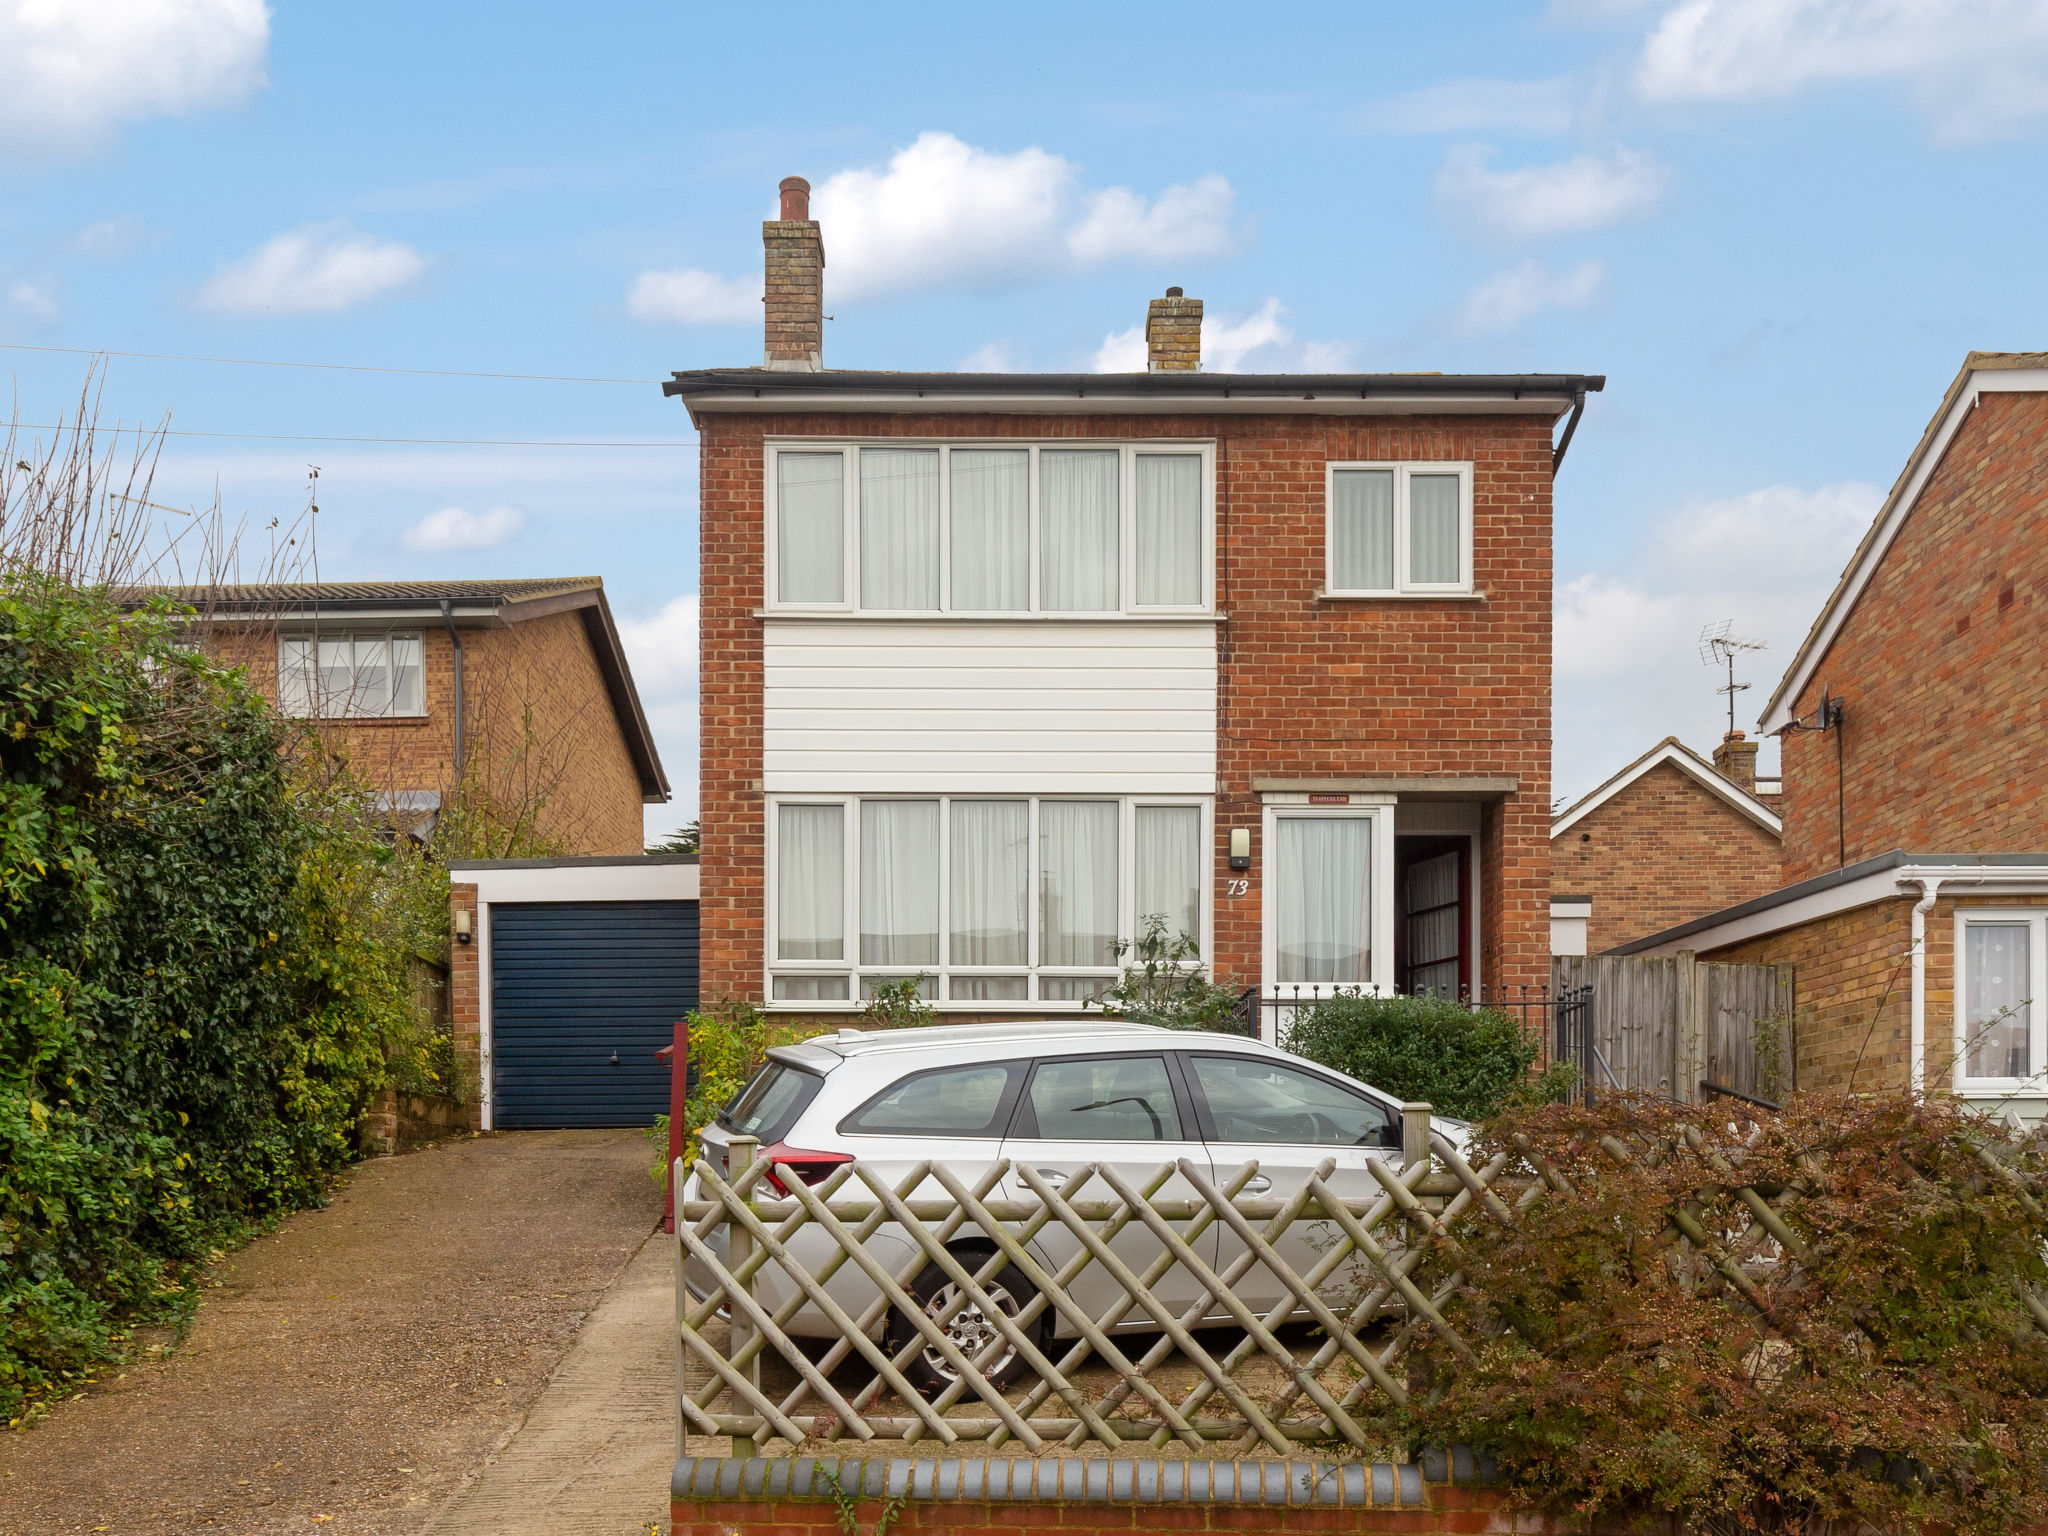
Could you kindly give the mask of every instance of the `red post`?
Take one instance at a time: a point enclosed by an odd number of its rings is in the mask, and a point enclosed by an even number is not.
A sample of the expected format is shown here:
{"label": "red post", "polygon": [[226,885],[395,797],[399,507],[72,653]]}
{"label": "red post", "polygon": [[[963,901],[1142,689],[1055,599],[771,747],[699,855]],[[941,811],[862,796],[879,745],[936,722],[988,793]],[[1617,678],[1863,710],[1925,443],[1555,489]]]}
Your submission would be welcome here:
{"label": "red post", "polygon": [[687,1118],[688,1021],[683,1019],[675,1022],[673,1043],[657,1052],[657,1057],[669,1061],[671,1068],[671,1100],[668,1129],[667,1167],[670,1175],[665,1182],[664,1231],[675,1232],[675,1191],[673,1187],[673,1169],[683,1150]]}

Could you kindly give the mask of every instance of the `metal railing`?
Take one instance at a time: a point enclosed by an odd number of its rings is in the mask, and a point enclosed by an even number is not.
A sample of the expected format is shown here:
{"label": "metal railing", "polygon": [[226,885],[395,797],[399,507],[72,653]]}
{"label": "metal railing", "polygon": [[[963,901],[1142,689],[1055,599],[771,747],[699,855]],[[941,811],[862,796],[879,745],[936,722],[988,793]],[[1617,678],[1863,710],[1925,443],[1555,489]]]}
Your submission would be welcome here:
{"label": "metal railing", "polygon": [[[1455,1000],[1467,1008],[1496,1010],[1514,1015],[1541,1048],[1536,1067],[1541,1071],[1557,1061],[1568,1061],[1579,1068],[1580,1080],[1588,1090],[1611,1085],[1612,1074],[1601,1059],[1593,1036],[1593,987],[1560,989],[1522,987],[1462,994]],[[1273,1038],[1283,1044],[1297,1014],[1337,998],[1363,995],[1357,987],[1306,983],[1264,988],[1248,987],[1240,997],[1235,1017],[1238,1031],[1252,1038]]]}
{"label": "metal railing", "polygon": [[[1463,1283],[1454,1273],[1426,1292],[1414,1279],[1432,1234],[1447,1233],[1482,1207],[1508,1215],[1493,1187],[1506,1158],[1473,1169],[1429,1124],[1428,1105],[1407,1106],[1400,1158],[1362,1160],[1374,1193],[1348,1197],[1331,1186],[1339,1159],[1328,1157],[1296,1188],[1267,1192],[1255,1161],[1219,1181],[1192,1160],[1164,1163],[1137,1179],[1110,1162],[1088,1163],[1057,1184],[1029,1165],[998,1159],[970,1183],[940,1161],[920,1162],[892,1184],[865,1163],[842,1164],[815,1188],[743,1139],[733,1142],[730,1183],[703,1158],[694,1175],[707,1198],[684,1200],[677,1224],[679,1276],[678,1325],[683,1351],[681,1432],[733,1437],[735,1455],[753,1454],[762,1438],[1019,1442],[1034,1454],[1064,1445],[1180,1442],[1193,1452],[1269,1450],[1285,1455],[1298,1441],[1369,1445],[1368,1421],[1408,1398],[1399,1363],[1423,1322],[1466,1353],[1438,1309]],[[1256,1267],[1279,1299],[1256,1309],[1239,1294]],[[1078,1283],[1091,1271],[1110,1280],[1107,1305],[1089,1306]],[[875,1236],[899,1237],[909,1257],[891,1269],[877,1256]],[[1194,1377],[1170,1389],[1160,1368],[1176,1353]],[[763,1362],[774,1362],[795,1384],[774,1393],[764,1385]],[[1013,1394],[1003,1381],[1020,1367],[1026,1386]],[[1192,1198],[1162,1196],[1170,1181]],[[1320,1330],[1304,1343],[1298,1322]],[[1029,1197],[1000,1198],[1003,1184]]]}

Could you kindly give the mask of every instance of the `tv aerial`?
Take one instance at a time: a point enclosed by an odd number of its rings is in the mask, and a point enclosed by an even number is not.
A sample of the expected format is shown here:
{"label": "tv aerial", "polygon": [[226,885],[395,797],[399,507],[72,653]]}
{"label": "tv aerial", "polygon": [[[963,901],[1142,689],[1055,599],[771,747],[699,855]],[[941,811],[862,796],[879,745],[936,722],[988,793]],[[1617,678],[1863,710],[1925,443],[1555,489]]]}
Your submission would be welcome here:
{"label": "tv aerial", "polygon": [[1737,682],[1735,675],[1736,658],[1739,654],[1767,649],[1767,642],[1732,635],[1732,620],[1723,620],[1707,624],[1701,631],[1698,650],[1703,665],[1726,669],[1727,682],[1715,691],[1728,697],[1728,730],[1730,737],[1736,734],[1736,694],[1750,689],[1750,684]]}

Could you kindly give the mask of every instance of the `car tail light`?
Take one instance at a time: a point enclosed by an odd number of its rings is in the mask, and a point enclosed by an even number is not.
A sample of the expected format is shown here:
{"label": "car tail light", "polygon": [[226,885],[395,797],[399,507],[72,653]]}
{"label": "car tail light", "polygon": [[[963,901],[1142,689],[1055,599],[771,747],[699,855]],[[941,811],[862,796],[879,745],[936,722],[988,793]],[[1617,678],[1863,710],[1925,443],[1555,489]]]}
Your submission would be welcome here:
{"label": "car tail light", "polygon": [[777,1143],[762,1150],[777,1166],[771,1169],[767,1176],[770,1183],[785,1195],[791,1192],[779,1175],[786,1171],[801,1180],[806,1187],[815,1187],[830,1175],[834,1168],[855,1161],[851,1154],[803,1149]]}

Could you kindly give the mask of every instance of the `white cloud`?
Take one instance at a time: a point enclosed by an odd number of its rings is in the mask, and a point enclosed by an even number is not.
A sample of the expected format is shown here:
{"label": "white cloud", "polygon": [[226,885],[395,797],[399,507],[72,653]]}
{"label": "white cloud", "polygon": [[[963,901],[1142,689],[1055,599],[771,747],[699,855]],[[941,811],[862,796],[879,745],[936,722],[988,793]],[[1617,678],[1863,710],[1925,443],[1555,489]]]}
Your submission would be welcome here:
{"label": "white cloud", "polygon": [[[1277,298],[1268,297],[1251,313],[1235,317],[1205,308],[1202,330],[1202,369],[1211,372],[1321,372],[1342,370],[1348,363],[1350,348],[1347,343],[1323,341],[1299,342],[1283,318],[1288,312]],[[1098,372],[1145,372],[1149,361],[1144,325],[1107,335],[1096,352],[1092,368]]]}
{"label": "white cloud", "polygon": [[1231,224],[1236,195],[1225,177],[1211,174],[1189,186],[1171,186],[1150,201],[1124,187],[1097,192],[1089,199],[1086,215],[1068,236],[1068,248],[1077,262],[1088,265],[1121,258],[1156,263],[1221,255],[1233,248],[1237,238]]}
{"label": "white cloud", "polygon": [[1962,141],[2008,134],[2048,114],[2048,5],[2041,0],[1686,0],[1664,11],[1645,42],[1634,77],[1639,95],[1654,103],[1733,101],[1788,96],[1808,86],[1852,80],[1898,79],[1943,140]]}
{"label": "white cloud", "polygon": [[1459,333],[1468,337],[1510,331],[1532,315],[1546,308],[1582,308],[1596,301],[1604,290],[1607,271],[1599,261],[1586,261],[1566,271],[1553,271],[1532,258],[1481,283],[1460,306],[1455,324]]}
{"label": "white cloud", "polygon": [[987,343],[962,359],[957,365],[958,371],[973,373],[1005,373],[1021,371],[1021,365],[1010,342],[1006,340],[997,340]]}
{"label": "white cloud", "polygon": [[131,213],[117,217],[88,224],[74,233],[70,241],[72,250],[82,256],[96,260],[115,260],[128,254],[143,244],[162,237],[153,235],[139,215]]}
{"label": "white cloud", "polygon": [[630,314],[643,321],[695,324],[759,323],[762,318],[762,282],[757,279],[729,279],[699,268],[643,272],[634,283],[626,303]]}
{"label": "white cloud", "polygon": [[1570,80],[1554,78],[1529,81],[1455,80],[1411,91],[1370,106],[1362,116],[1363,126],[1377,132],[1400,134],[1456,134],[1502,132],[1540,135],[1564,133],[1572,126],[1574,89]]}
{"label": "white cloud", "polygon": [[1610,568],[1559,576],[1555,613],[1555,788],[1561,797],[1582,794],[1666,735],[1676,734],[1703,752],[1719,742],[1727,723],[1726,698],[1715,691],[1723,680],[1703,666],[1697,653],[1701,628],[1730,619],[1737,634],[1766,642],[1769,649],[1738,664],[1737,679],[1752,686],[1737,699],[1737,728],[1753,731],[1757,715],[1882,500],[1878,487],[1853,481],[1808,491],[1786,485],[1680,506],[1658,520],[1640,546]]}
{"label": "white cloud", "polygon": [[1498,171],[1490,168],[1491,149],[1480,144],[1452,149],[1438,175],[1435,190],[1440,209],[1456,223],[1486,236],[1517,241],[1595,229],[1647,214],[1655,208],[1668,181],[1668,172],[1648,154],[1619,148],[1602,153],[1584,153],[1553,164]]}
{"label": "white cloud", "polygon": [[[1120,261],[1155,265],[1216,257],[1238,247],[1243,235],[1232,223],[1235,193],[1224,176],[1208,175],[1149,197],[1122,186],[1082,192],[1078,166],[1059,155],[1034,147],[1007,153],[977,148],[948,133],[931,130],[891,156],[885,165],[846,169],[828,178],[811,196],[812,216],[819,222],[827,255],[827,300],[841,302],[906,290],[956,286],[990,286]],[[642,274],[633,287],[628,306],[638,318],[721,322],[758,316],[759,282],[692,270]]]}
{"label": "white cloud", "polygon": [[0,145],[32,150],[77,150],[102,142],[121,122],[237,103],[264,84],[270,18],[264,0],[92,0],[91,4],[53,3],[49,0],[8,0],[0,5]]}
{"label": "white cloud", "polygon": [[402,535],[400,544],[409,551],[427,553],[494,548],[516,536],[525,526],[525,515],[514,506],[498,505],[478,514],[457,506],[446,507],[427,515]]}
{"label": "white cloud", "polygon": [[649,619],[621,623],[620,631],[630,667],[660,753],[675,791],[675,800],[666,806],[647,808],[646,832],[651,840],[685,824],[697,816],[697,756],[699,735],[698,596],[688,595],[671,600]]}
{"label": "white cloud", "polygon": [[33,318],[46,323],[53,322],[58,318],[59,310],[54,294],[48,287],[29,283],[19,283],[10,288],[8,296],[10,305]]}
{"label": "white cloud", "polygon": [[357,233],[344,223],[309,224],[276,236],[241,260],[223,266],[200,289],[193,300],[198,308],[222,315],[335,313],[410,285],[426,270],[427,258],[411,247]]}

